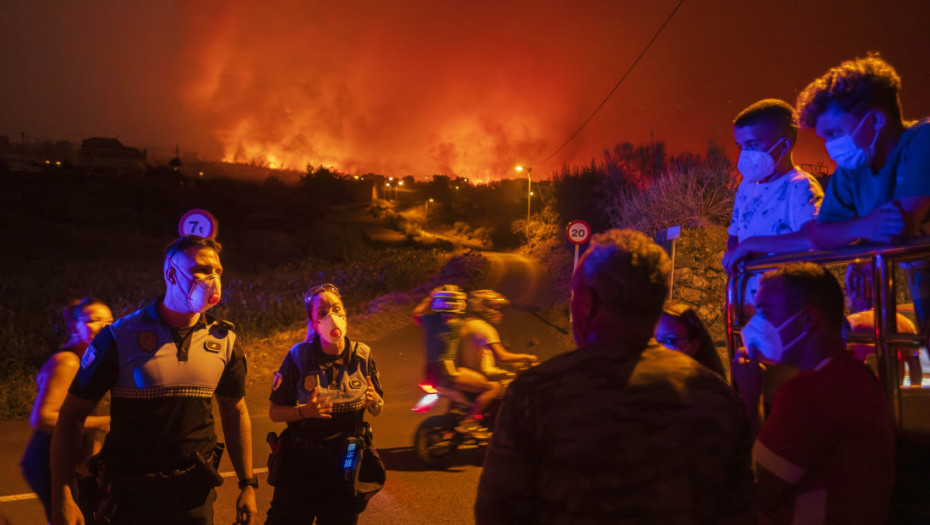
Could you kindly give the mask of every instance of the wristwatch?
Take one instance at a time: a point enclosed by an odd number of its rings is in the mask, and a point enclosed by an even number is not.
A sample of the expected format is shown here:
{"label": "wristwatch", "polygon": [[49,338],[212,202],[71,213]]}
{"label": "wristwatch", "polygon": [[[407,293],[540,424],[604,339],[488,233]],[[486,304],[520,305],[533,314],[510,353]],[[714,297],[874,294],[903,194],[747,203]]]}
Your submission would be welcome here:
{"label": "wristwatch", "polygon": [[238,486],[240,490],[245,488],[246,486],[250,486],[256,489],[258,488],[258,479],[256,475],[254,475],[250,478],[244,479],[239,479]]}

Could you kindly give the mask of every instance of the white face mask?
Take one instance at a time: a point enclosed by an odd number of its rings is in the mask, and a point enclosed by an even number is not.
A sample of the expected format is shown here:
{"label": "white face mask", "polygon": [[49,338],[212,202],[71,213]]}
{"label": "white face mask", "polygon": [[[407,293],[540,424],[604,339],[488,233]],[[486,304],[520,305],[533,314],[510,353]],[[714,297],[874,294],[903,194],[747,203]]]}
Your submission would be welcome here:
{"label": "white face mask", "polygon": [[[191,279],[172,262],[171,264],[175,267],[178,275],[183,275],[192,282],[184,293],[188,304],[192,312],[198,313],[202,313],[216,305],[219,301],[221,297],[221,280],[219,274],[215,273],[211,274],[205,278]],[[184,290],[178,279],[176,284]]]}
{"label": "white face mask", "polygon": [[785,352],[799,342],[808,334],[805,330],[788,343],[783,343],[781,333],[782,329],[800,315],[801,310],[786,319],[778,328],[760,314],[755,314],[741,330],[741,336],[744,346],[751,357],[760,356],[767,361],[775,363],[780,363],[784,357]]}
{"label": "white face mask", "polygon": [[[771,175],[776,168],[777,162],[771,155],[771,151],[781,143],[784,138],[780,139],[766,151],[742,150],[739,157],[737,167],[740,172],[746,181],[753,183],[757,182]],[[784,151],[778,160],[780,161],[784,155]]]}
{"label": "white face mask", "polygon": [[874,136],[868,150],[859,147],[852,138],[859,130],[868,115],[867,113],[861,120],[853,132],[825,142],[825,147],[830,158],[840,167],[846,169],[856,169],[862,165],[870,162],[874,156],[874,149],[878,136],[878,130],[874,129]]}
{"label": "white face mask", "polygon": [[329,344],[338,343],[345,335],[346,331],[347,321],[345,317],[337,314],[330,313],[325,317],[318,320],[319,334],[322,339]]}

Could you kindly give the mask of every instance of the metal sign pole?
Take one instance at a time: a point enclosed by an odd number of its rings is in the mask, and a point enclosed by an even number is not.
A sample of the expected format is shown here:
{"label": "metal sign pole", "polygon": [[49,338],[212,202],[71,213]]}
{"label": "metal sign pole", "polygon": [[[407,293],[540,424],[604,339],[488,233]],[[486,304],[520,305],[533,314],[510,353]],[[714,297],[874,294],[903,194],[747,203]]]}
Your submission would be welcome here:
{"label": "metal sign pole", "polygon": [[668,299],[672,299],[673,295],[675,267],[676,244],[677,240],[680,236],[681,230],[681,225],[668,228],[666,234],[666,240],[671,240],[671,254],[670,252],[672,267],[670,274],[669,283]]}

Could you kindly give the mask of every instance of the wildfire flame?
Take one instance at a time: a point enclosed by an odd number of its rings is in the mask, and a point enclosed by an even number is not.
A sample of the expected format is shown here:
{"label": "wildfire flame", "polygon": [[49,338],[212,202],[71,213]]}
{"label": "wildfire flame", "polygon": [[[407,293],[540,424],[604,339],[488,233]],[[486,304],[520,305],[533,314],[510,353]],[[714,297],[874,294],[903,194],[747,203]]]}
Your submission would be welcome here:
{"label": "wildfire flame", "polygon": [[[439,8],[408,9],[400,15],[388,5],[375,5],[362,17],[351,8],[337,5],[313,6],[296,2],[276,2],[273,9],[261,4],[241,2],[211,2],[182,6],[188,26],[187,54],[192,57],[183,96],[193,113],[203,119],[221,145],[226,162],[252,162],[289,169],[303,169],[307,165],[322,165],[352,174],[371,172],[395,176],[444,174],[484,181],[514,175],[513,166],[544,157],[577,121],[579,102],[578,88],[563,80],[553,83],[548,69],[527,62],[533,51],[524,34],[512,33],[513,21],[524,13],[513,8],[501,9],[504,22],[480,29],[480,10],[462,11],[455,20],[431,11]],[[590,153],[597,154],[604,144],[597,144]]]}

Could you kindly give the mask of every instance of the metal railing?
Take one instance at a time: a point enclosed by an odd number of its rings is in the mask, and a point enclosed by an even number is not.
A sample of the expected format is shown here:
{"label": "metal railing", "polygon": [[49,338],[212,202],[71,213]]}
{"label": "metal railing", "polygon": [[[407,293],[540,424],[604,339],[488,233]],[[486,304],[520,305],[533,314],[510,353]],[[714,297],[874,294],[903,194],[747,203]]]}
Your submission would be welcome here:
{"label": "metal railing", "polygon": [[848,334],[847,342],[873,344],[878,358],[878,375],[891,403],[896,424],[899,428],[930,433],[930,389],[903,389],[899,371],[897,350],[928,347],[928,327],[921,326],[917,334],[907,334],[898,332],[895,269],[899,263],[926,262],[930,272],[930,237],[922,237],[891,245],[860,245],[829,251],[812,251],[763,257],[747,261],[737,275],[728,277],[726,303],[727,348],[731,361],[740,345],[739,332],[747,320],[744,298],[746,286],[751,276],[794,262],[811,262],[823,265],[830,265],[856,262],[870,264],[872,274],[872,301],[876,320],[873,334]]}

